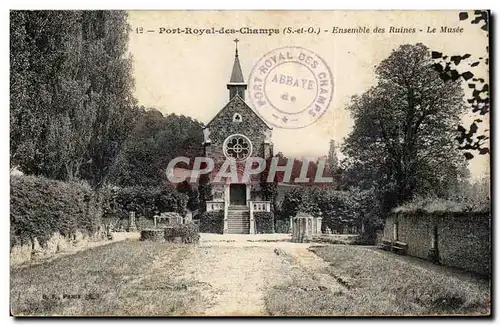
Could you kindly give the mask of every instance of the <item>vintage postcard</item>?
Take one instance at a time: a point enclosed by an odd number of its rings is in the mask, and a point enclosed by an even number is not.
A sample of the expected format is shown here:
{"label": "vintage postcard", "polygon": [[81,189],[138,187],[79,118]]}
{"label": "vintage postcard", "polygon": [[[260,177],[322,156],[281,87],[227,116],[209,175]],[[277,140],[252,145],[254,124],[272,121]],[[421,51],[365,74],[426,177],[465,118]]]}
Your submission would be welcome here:
{"label": "vintage postcard", "polygon": [[491,260],[489,11],[56,11],[12,11],[10,17],[10,312],[12,316],[491,316]]}

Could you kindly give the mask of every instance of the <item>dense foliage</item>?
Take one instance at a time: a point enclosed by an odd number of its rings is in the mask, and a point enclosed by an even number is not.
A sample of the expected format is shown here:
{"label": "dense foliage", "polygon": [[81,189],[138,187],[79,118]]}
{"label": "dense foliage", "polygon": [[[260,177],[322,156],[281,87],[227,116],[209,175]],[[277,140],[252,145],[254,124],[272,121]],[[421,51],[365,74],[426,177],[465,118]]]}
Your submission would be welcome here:
{"label": "dense foliage", "polygon": [[170,242],[174,238],[180,237],[183,244],[184,243],[190,243],[188,244],[198,243],[200,238],[198,225],[191,223],[184,224],[180,224],[176,225],[171,228],[165,228],[165,239]]}
{"label": "dense foliage", "polygon": [[200,212],[204,212],[206,209],[206,202],[211,200],[213,199],[212,190],[212,185],[210,181],[210,178],[208,174],[202,174],[199,179],[198,192],[198,196],[199,206]]}
{"label": "dense foliage", "polygon": [[464,93],[459,81],[443,81],[433,67],[429,49],[422,44],[402,45],[376,67],[378,84],[360,96],[355,96],[348,108],[354,121],[353,129],[345,141],[343,152],[348,157],[346,179],[351,186],[358,186],[365,190],[376,189],[376,195],[382,203],[382,208],[386,211],[411,198],[416,194],[445,196],[449,188],[457,185],[457,178],[465,169],[465,160],[459,151],[455,140],[456,130],[465,108],[463,99]]}
{"label": "dense foliage", "polygon": [[64,236],[73,236],[78,231],[89,234],[97,231],[101,218],[100,203],[95,197],[91,187],[83,182],[62,182],[41,177],[26,176],[11,177],[10,227],[11,233],[11,246],[33,242],[35,238],[43,245],[53,234],[58,232]]}
{"label": "dense foliage", "polygon": [[285,194],[280,213],[280,220],[288,221],[290,217],[294,217],[299,212],[308,213],[316,217],[322,217],[322,227],[324,231],[328,227],[332,232],[343,233],[346,228],[358,232],[364,232],[373,235],[382,222],[377,214],[378,210],[377,207],[378,203],[373,194],[373,190],[361,190],[357,188],[353,188],[348,191],[337,191],[331,188],[325,187],[303,187],[292,189]]}
{"label": "dense foliage", "polygon": [[105,200],[104,211],[104,216],[108,218],[110,217],[122,219],[127,218],[130,211],[136,212],[136,218],[143,217],[150,219],[156,214],[164,212],[176,212],[182,215],[186,213],[187,196],[171,188],[163,187],[165,188],[142,187],[139,186],[135,187],[126,187],[122,188],[116,187],[107,189],[104,196]]}
{"label": "dense foliage", "polygon": [[194,211],[200,208],[200,198],[198,189],[191,186],[191,184],[186,181],[183,182],[178,184],[176,188],[179,193],[185,194],[188,198],[187,204],[187,208],[192,211]]}
{"label": "dense foliage", "polygon": [[136,112],[134,108],[132,68],[128,47],[129,29],[126,11],[10,11],[10,38],[10,140],[11,164],[20,168],[24,173],[40,175],[55,179],[64,180],[79,178],[87,179],[96,188],[104,183],[119,151],[132,126]]}
{"label": "dense foliage", "polygon": [[269,171],[271,164],[272,158],[268,158],[266,161],[266,166],[263,172],[260,173],[260,191],[262,195],[262,199],[271,202],[271,207],[273,212],[277,210],[277,200],[278,192],[277,187],[278,179],[276,174],[274,181],[272,182],[267,182]]}
{"label": "dense foliage", "polygon": [[254,212],[255,230],[256,234],[274,233],[275,232],[274,227],[274,216],[273,212]]}
{"label": "dense foliage", "polygon": [[199,223],[200,227],[200,231],[206,233],[217,233],[222,234],[224,230],[224,211],[211,211],[209,212],[205,212],[200,215]]}
{"label": "dense foliage", "polygon": [[172,114],[165,116],[156,109],[148,109],[140,108],[135,126],[128,139],[123,145],[115,165],[112,169],[111,178],[112,183],[122,186],[159,186],[166,183],[166,169],[168,164],[173,158],[181,156],[192,158],[203,155],[202,144],[203,140],[202,127],[201,123],[188,117]]}

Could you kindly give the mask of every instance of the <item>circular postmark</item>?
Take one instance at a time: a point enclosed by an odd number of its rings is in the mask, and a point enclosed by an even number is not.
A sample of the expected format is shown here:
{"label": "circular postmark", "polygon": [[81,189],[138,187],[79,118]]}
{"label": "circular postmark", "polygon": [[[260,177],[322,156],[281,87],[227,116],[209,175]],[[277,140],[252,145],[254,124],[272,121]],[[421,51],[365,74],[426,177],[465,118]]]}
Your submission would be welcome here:
{"label": "circular postmark", "polygon": [[325,61],[315,53],[302,47],[289,46],[272,50],[259,59],[252,69],[249,78],[249,98],[254,109],[270,124],[277,127],[291,129],[303,128],[312,124],[326,112],[333,96],[333,77],[329,68]]}

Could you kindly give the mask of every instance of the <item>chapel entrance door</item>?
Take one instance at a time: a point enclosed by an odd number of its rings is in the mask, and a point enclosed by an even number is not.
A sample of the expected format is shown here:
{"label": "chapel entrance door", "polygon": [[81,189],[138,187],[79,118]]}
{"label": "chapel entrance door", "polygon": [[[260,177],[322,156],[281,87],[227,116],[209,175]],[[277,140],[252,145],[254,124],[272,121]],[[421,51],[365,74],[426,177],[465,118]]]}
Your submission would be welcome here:
{"label": "chapel entrance door", "polygon": [[244,184],[231,184],[230,187],[230,205],[246,205],[246,185]]}

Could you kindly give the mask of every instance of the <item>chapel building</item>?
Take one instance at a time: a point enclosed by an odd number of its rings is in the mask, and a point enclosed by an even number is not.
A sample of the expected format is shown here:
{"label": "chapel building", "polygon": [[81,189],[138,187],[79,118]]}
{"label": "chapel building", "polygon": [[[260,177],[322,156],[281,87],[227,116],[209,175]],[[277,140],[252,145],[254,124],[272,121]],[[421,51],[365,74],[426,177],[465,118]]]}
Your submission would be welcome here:
{"label": "chapel building", "polygon": [[[260,157],[266,160],[273,156],[273,145],[271,139],[272,129],[245,101],[245,94],[247,86],[244,80],[238,54],[237,39],[236,44],[235,56],[230,79],[227,85],[229,101],[212,119],[203,130],[204,134],[204,148],[205,156],[214,160],[214,168],[211,175],[212,192],[213,200],[207,203],[207,211],[224,210],[224,233],[237,233],[250,234],[255,233],[253,214],[256,211],[270,211],[270,202],[264,200],[260,185],[260,175],[244,176],[245,160],[250,157]],[[218,182],[213,179],[226,160],[232,160],[236,162],[238,179],[224,178]]]}

